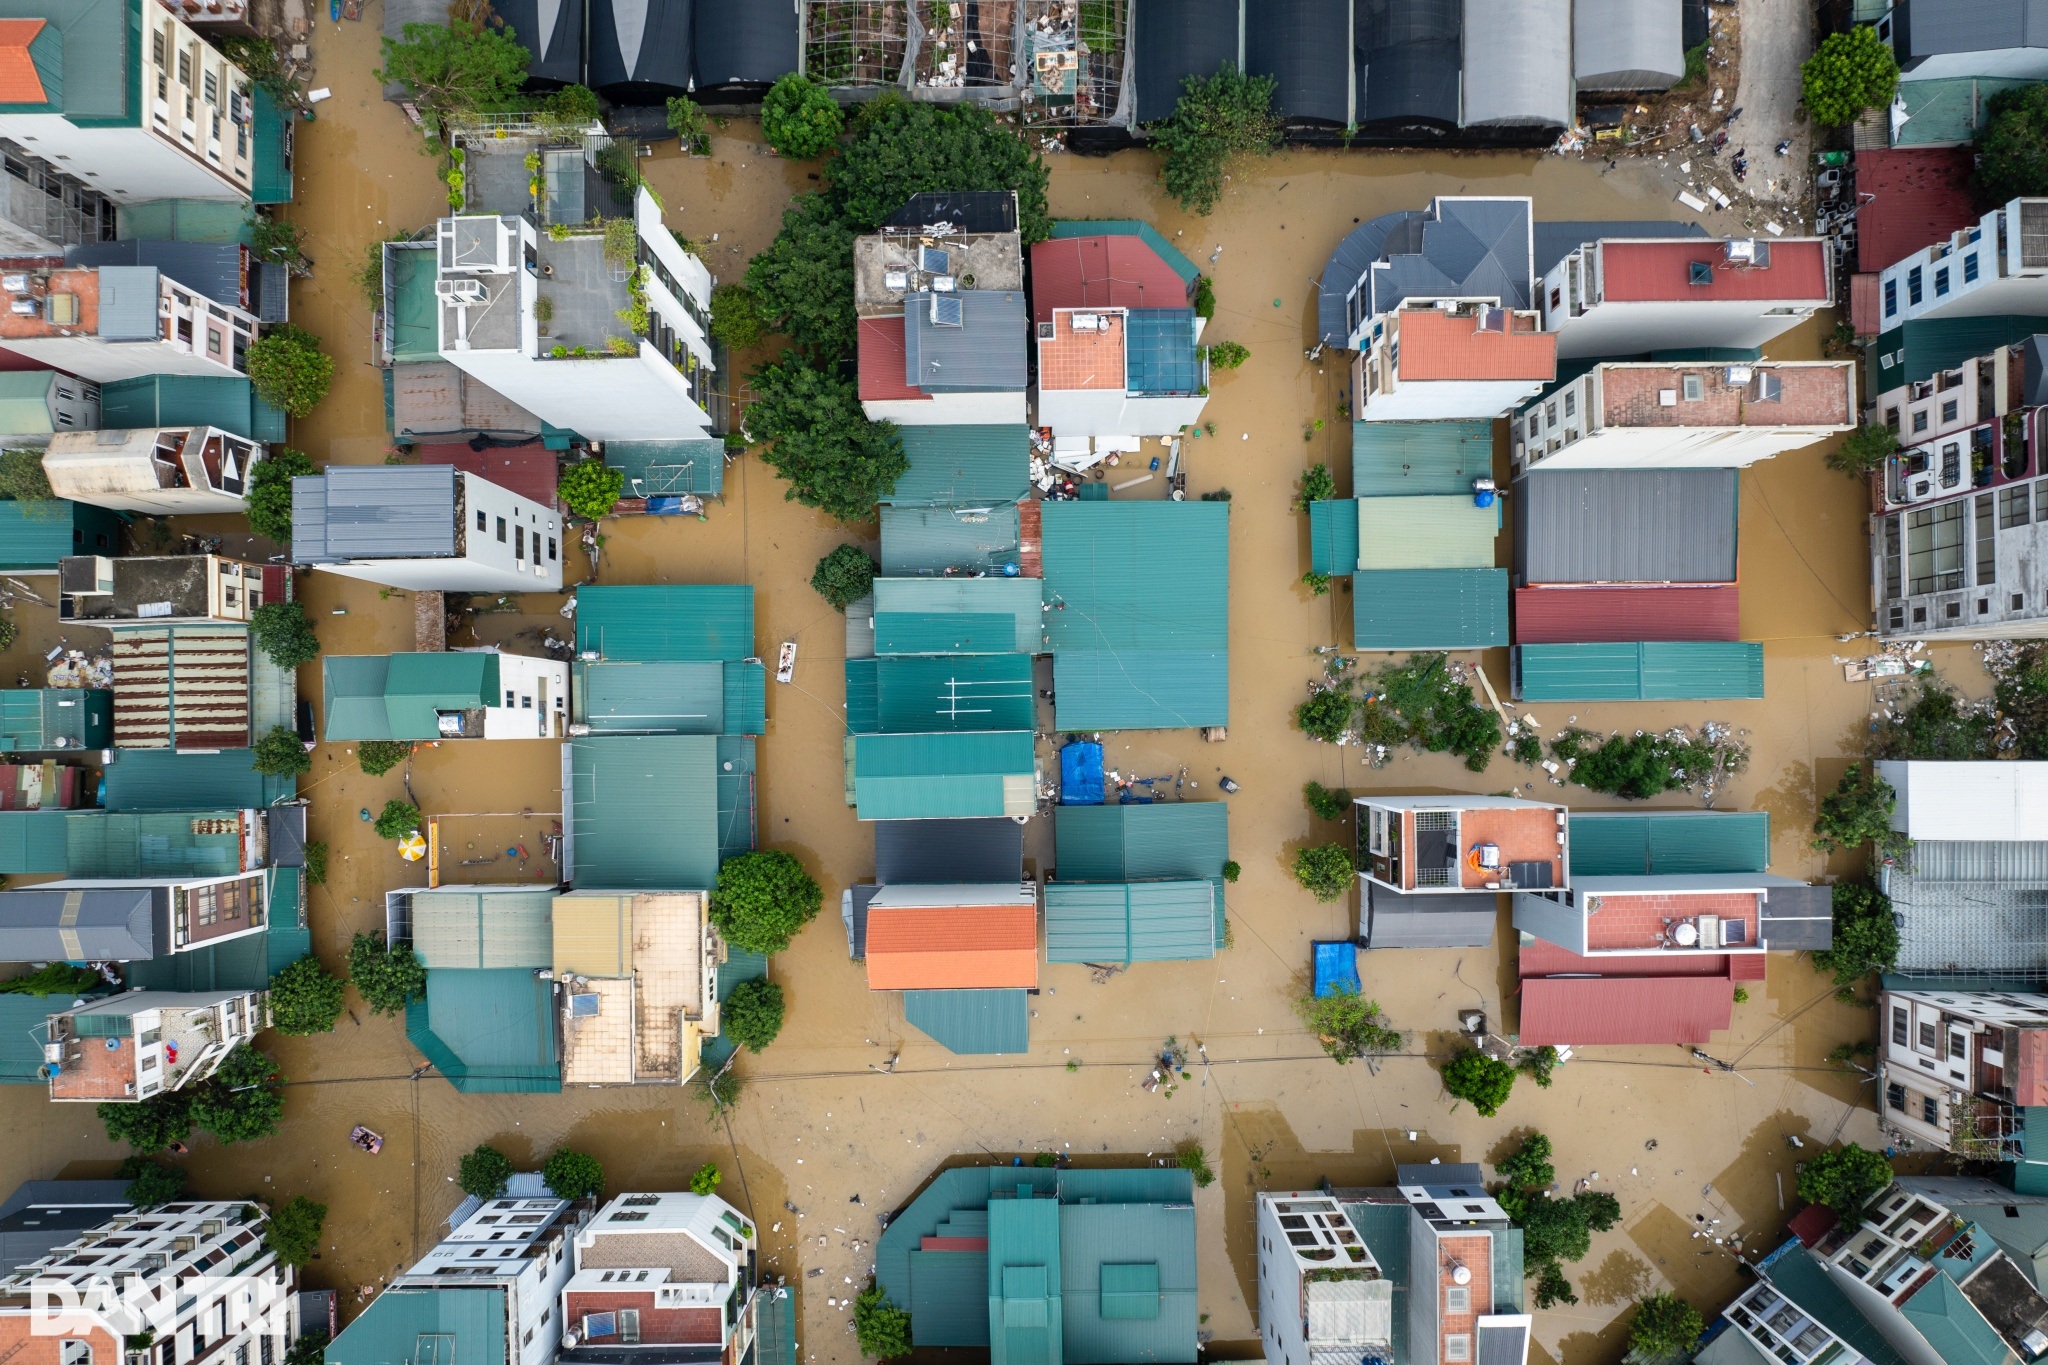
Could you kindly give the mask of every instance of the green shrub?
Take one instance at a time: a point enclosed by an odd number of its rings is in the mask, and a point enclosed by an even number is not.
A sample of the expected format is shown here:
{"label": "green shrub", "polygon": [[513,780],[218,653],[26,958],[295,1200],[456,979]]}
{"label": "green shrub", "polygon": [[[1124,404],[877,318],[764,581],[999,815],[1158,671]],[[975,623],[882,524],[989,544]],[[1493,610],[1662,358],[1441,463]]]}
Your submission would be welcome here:
{"label": "green shrub", "polygon": [[769,330],[760,299],[745,284],[728,283],[715,286],[711,299],[712,318],[710,330],[713,336],[731,351],[743,351],[758,345],[768,334]]}
{"label": "green shrub", "polygon": [[496,1199],[504,1194],[514,1170],[510,1157],[490,1144],[480,1144],[459,1160],[457,1183],[464,1193],[483,1200]]}
{"label": "green shrub", "polygon": [[582,84],[571,84],[547,95],[541,102],[541,112],[549,119],[557,122],[585,125],[597,119],[601,112],[601,102],[594,91]]}
{"label": "green shrub", "polygon": [[1809,1155],[1797,1177],[1797,1192],[1803,1200],[1831,1208],[1848,1228],[1861,1225],[1862,1211],[1872,1198],[1891,1184],[1893,1171],[1884,1154],[1850,1143]]}
{"label": "green shrub", "polygon": [[1902,855],[1912,842],[1901,832],[1893,829],[1890,822],[1896,805],[1896,793],[1877,773],[1874,764],[1851,763],[1834,791],[1819,801],[1812,847],[1827,854],[1874,844],[1881,854]]}
{"label": "green shrub", "polygon": [[1313,502],[1332,500],[1336,494],[1335,478],[1325,463],[1318,462],[1307,469],[1301,476],[1294,504],[1295,510],[1305,514]]}
{"label": "green shrub", "polygon": [[287,1035],[304,1036],[332,1031],[345,1006],[343,981],[325,970],[317,958],[309,953],[286,965],[270,978],[268,1004],[273,1028]]}
{"label": "green shrub", "polygon": [[1335,820],[1342,819],[1351,812],[1353,804],[1351,792],[1343,788],[1330,789],[1311,779],[1304,787],[1304,794],[1307,805],[1313,814],[1325,820]]}
{"label": "green shrub", "polygon": [[850,544],[842,544],[818,560],[810,584],[836,610],[843,614],[852,603],[868,595],[880,568],[863,548]]}
{"label": "green shrub", "polygon": [[1450,752],[1460,757],[1469,771],[1483,772],[1502,743],[1503,730],[1498,712],[1480,703],[1469,683],[1454,681],[1444,654],[1412,655],[1403,663],[1383,665],[1368,685],[1378,699],[1367,708],[1377,725],[1379,743],[1405,742],[1429,752]]}
{"label": "green shrub", "polygon": [[303,847],[305,881],[310,886],[325,885],[328,873],[328,846],[324,841],[308,840]]}
{"label": "green shrub", "polygon": [[1331,580],[1330,575],[1311,569],[1303,574],[1300,581],[1310,592],[1312,596],[1320,597],[1329,593]]}
{"label": "green shrub", "polygon": [[335,361],[320,350],[320,339],[305,329],[290,325],[276,326],[249,346],[245,353],[246,373],[257,394],[294,417],[305,417],[327,395],[335,373]]}
{"label": "green shrub", "polygon": [[257,741],[252,750],[252,768],[263,775],[283,777],[300,775],[310,770],[311,758],[303,743],[292,729],[284,724],[274,726]]}
{"label": "green shrub", "polygon": [[1900,75],[1892,50],[1869,25],[1859,25],[1845,32],[1830,34],[1801,68],[1803,99],[1810,118],[1821,127],[1837,127],[1855,123],[1865,110],[1884,108],[1891,103]]}
{"label": "green shrub", "polygon": [[1896,434],[1885,424],[1861,426],[1843,436],[1825,456],[1826,466],[1853,478],[1862,479],[1883,468],[1887,460],[1900,450]]}
{"label": "green shrub", "polygon": [[1222,869],[1222,877],[1227,884],[1233,884],[1237,882],[1241,873],[1240,865],[1234,860],[1225,862]]}
{"label": "green shrub", "polygon": [[1294,718],[1297,726],[1312,739],[1327,743],[1338,743],[1350,727],[1360,703],[1345,686],[1333,685],[1315,693],[1296,706]]}
{"label": "green shrub", "polygon": [[303,451],[274,445],[249,473],[246,494],[246,514],[252,532],[288,548],[292,537],[292,480],[297,477],[317,475],[319,469]]}
{"label": "green shrub", "polygon": [[1318,902],[1328,903],[1343,897],[1350,889],[1356,870],[1349,848],[1344,844],[1333,842],[1305,847],[1298,851],[1294,866],[1294,875],[1298,883],[1312,894]]}
{"label": "green shrub", "polygon": [[601,1163],[595,1157],[567,1148],[559,1148],[549,1156],[543,1166],[542,1177],[548,1189],[558,1198],[571,1201],[599,1195],[604,1188],[604,1175]]}
{"label": "green shrub", "polygon": [[1543,1045],[1527,1050],[1518,1060],[1519,1069],[1526,1074],[1541,1088],[1549,1088],[1553,1083],[1553,1073],[1561,1063],[1560,1053],[1555,1046]]}
{"label": "green shrub", "polygon": [[666,125],[677,135],[682,149],[688,155],[707,155],[710,150],[710,123],[697,103],[686,96],[675,96],[666,101]]}
{"label": "green shrub", "polygon": [[1988,102],[1986,120],[1977,135],[1975,182],[1981,202],[2002,204],[2018,197],[2032,197],[2048,194],[2048,86],[2032,82],[1994,94]]}
{"label": "green shrub", "polygon": [[277,667],[289,670],[311,661],[320,654],[320,645],[312,622],[298,600],[263,603],[251,613],[249,628],[251,639]]}
{"label": "green shrub", "polygon": [[1398,1052],[1405,1041],[1401,1032],[1388,1026],[1377,1004],[1346,985],[1321,996],[1312,994],[1296,999],[1294,1008],[1308,1030],[1316,1036],[1326,1052],[1341,1065],[1355,1058]]}
{"label": "green shrub", "polygon": [[1212,369],[1229,371],[1240,367],[1249,357],[1250,353],[1247,347],[1235,342],[1221,342],[1209,348],[1209,361]]}
{"label": "green shrub", "polygon": [[744,951],[770,954],[784,950],[795,935],[819,913],[823,892],[794,856],[781,851],[755,850],[727,859],[720,868],[710,907],[710,919],[728,944]]}
{"label": "green shrub", "polygon": [[402,85],[425,116],[430,134],[437,133],[452,115],[507,107],[516,99],[526,79],[530,55],[508,28],[466,23],[406,23],[400,40],[382,39],[382,67],[373,74],[378,83]]}
{"label": "green shrub", "polygon": [[1516,1074],[1515,1067],[1468,1047],[1454,1056],[1442,1067],[1442,1078],[1445,1090],[1455,1098],[1470,1102],[1477,1113],[1484,1117],[1494,1117],[1510,1095]]}
{"label": "green shrub", "polygon": [[165,1165],[140,1156],[130,1156],[122,1162],[117,1174],[130,1182],[126,1191],[126,1199],[140,1210],[149,1210],[179,1199],[184,1194],[188,1181],[188,1174],[183,1167]]}
{"label": "green shrub", "polygon": [[362,932],[353,937],[348,956],[348,974],[359,995],[374,1014],[401,1014],[410,1002],[425,998],[426,968],[414,953],[410,944],[387,945],[382,933]]}
{"label": "green shrub", "polygon": [[57,514],[56,497],[43,464],[44,450],[31,448],[8,448],[0,451],[0,498],[21,503],[42,505],[52,517]]}
{"label": "green shrub", "polygon": [[1149,129],[1151,144],[1163,157],[1158,179],[1184,211],[1201,215],[1212,212],[1222,196],[1226,180],[1235,163],[1247,155],[1270,155],[1280,144],[1281,121],[1272,106],[1276,83],[1273,77],[1245,73],[1227,62],[1210,78],[1186,77],[1172,116]]}
{"label": "green shrub", "polygon": [[1207,1160],[1205,1150],[1200,1142],[1190,1137],[1176,1145],[1176,1161],[1179,1167],[1190,1172],[1197,1188],[1204,1188],[1214,1183],[1215,1175]]}
{"label": "green shrub", "polygon": [[1837,986],[1850,987],[1872,973],[1888,971],[1895,965],[1900,946],[1899,932],[1889,898],[1873,886],[1857,882],[1839,882],[1831,888],[1832,924],[1831,947],[1815,952],[1813,962],[1818,969],[1831,973]]}
{"label": "green shrub", "polygon": [[736,1044],[758,1054],[779,1034],[784,1020],[784,998],[780,985],[761,979],[755,979],[736,984],[731,995],[720,1004],[721,1032]]}
{"label": "green shrub", "polygon": [[1638,1301],[1628,1338],[1628,1349],[1631,1360],[1649,1362],[1690,1358],[1706,1326],[1701,1313],[1685,1300],[1670,1292],[1657,1292]]}
{"label": "green shrub", "polygon": [[568,465],[558,479],[558,495],[573,516],[596,520],[609,515],[619,499],[625,484],[624,471],[609,466],[599,459],[587,458]]}
{"label": "green shrub", "polygon": [[690,1193],[701,1196],[713,1195],[722,1182],[722,1174],[719,1167],[714,1163],[704,1163],[692,1176],[689,1183]]}
{"label": "green shrub", "polygon": [[864,1355],[884,1360],[908,1354],[912,1347],[911,1320],[910,1314],[888,1302],[880,1285],[870,1284],[855,1299],[854,1316],[858,1344]]}
{"label": "green shrub", "polygon": [[387,802],[375,820],[373,827],[378,837],[389,840],[399,840],[422,826],[422,814],[419,808],[410,802],[394,799]]}
{"label": "green shrub", "polygon": [[357,742],[356,757],[361,770],[368,776],[382,776],[410,758],[415,746],[411,741],[369,740]]}
{"label": "green shrub", "polygon": [[58,996],[75,996],[103,987],[106,983],[97,971],[65,963],[49,963],[27,975],[0,982],[0,994],[17,994],[43,997]]}
{"label": "green shrub", "polygon": [[328,1207],[302,1196],[294,1196],[271,1214],[264,1227],[264,1240],[282,1265],[297,1268],[307,1265],[317,1253]]}
{"label": "green shrub", "polygon": [[1966,704],[1939,679],[1923,677],[1914,698],[1903,707],[1894,707],[1878,721],[1873,737],[1871,757],[1878,759],[1964,761],[1988,759],[1995,755],[1993,740],[1997,722],[1987,711]]}
{"label": "green shrub", "polygon": [[1198,317],[1205,320],[1213,319],[1215,311],[1215,300],[1213,282],[1208,275],[1198,275],[1194,298],[1194,308]]}
{"label": "green shrub", "polygon": [[1635,800],[1648,799],[1669,790],[1705,790],[1746,769],[1750,755],[1749,745],[1729,734],[1695,733],[1679,728],[1660,733],[1618,734],[1602,737],[1572,727],[1549,745],[1552,758],[1569,766],[1569,780],[1587,788]]}
{"label": "green shrub", "polygon": [[778,79],[764,97],[761,117],[763,133],[770,146],[782,156],[802,161],[816,159],[834,146],[844,126],[844,115],[829,90],[800,73],[791,72]]}

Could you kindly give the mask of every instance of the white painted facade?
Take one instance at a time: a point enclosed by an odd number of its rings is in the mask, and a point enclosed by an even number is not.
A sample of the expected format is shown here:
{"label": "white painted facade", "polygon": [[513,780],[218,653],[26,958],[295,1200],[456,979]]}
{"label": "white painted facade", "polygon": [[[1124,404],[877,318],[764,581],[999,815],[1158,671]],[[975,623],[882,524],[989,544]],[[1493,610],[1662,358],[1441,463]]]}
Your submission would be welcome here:
{"label": "white painted facade", "polygon": [[[1318,1191],[1259,1192],[1257,1196],[1258,1325],[1268,1365],[1324,1365],[1337,1359],[1391,1358],[1394,1288],[1345,1215],[1337,1197]],[[1349,1272],[1350,1278],[1309,1280],[1316,1272]]]}
{"label": "white painted facade", "polygon": [[889,421],[908,426],[979,425],[1021,425],[1027,422],[1027,394],[1021,390],[929,394],[925,399],[862,400],[863,410],[870,421]]}
{"label": "white painted facade", "polygon": [[[634,205],[639,257],[652,334],[671,336],[684,356],[682,368],[647,336],[640,336],[635,354],[620,356],[595,347],[588,356],[554,356],[534,307],[552,267],[543,264],[554,243],[522,218],[444,218],[440,225],[441,285],[445,287],[474,284],[483,296],[469,303],[444,295],[439,310],[442,357],[551,424],[596,440],[687,440],[709,436],[712,421],[699,397],[712,372],[712,353],[706,329],[713,278],[700,260],[682,249],[662,222],[660,207],[643,187]],[[457,259],[452,244],[458,231],[484,233],[496,221],[496,247]]]}
{"label": "white painted facade", "polygon": [[[676,1192],[635,1192],[616,1196],[576,1233],[573,1248],[575,1270],[562,1292],[563,1348],[618,1352],[621,1359],[631,1359],[634,1345],[653,1352],[672,1342],[652,1323],[642,1323],[627,1300],[639,1300],[646,1309],[720,1309],[724,1338],[721,1344],[726,1360],[744,1360],[755,1337],[755,1288],[748,1270],[758,1239],[755,1224],[718,1196]],[[705,1259],[701,1264],[722,1266],[722,1274],[686,1279],[677,1273],[676,1238],[686,1238]],[[594,1324],[592,1314],[634,1313],[632,1339],[627,1339],[620,1323]],[[589,1328],[602,1325],[614,1329],[592,1337]],[[710,1344],[691,1334],[687,1344],[700,1347]]]}
{"label": "white painted facade", "polygon": [[1352,409],[1363,421],[1489,420],[1508,413],[1544,389],[1548,379],[1401,381],[1398,376],[1398,327],[1381,330],[1376,324],[1372,340],[1364,343],[1352,363]]}
{"label": "white painted facade", "polygon": [[26,383],[33,377],[40,379],[43,390],[40,417],[32,411],[32,399],[9,405],[14,415],[5,423],[19,429],[0,433],[0,438],[9,448],[31,448],[46,445],[54,434],[70,431],[90,431],[98,428],[101,420],[100,392],[97,384],[56,371],[25,371],[18,376]]}
{"label": "white painted facade", "polygon": [[[269,1025],[266,991],[224,991],[202,992],[134,991],[49,1015],[45,1062],[52,1101],[138,1103],[156,1095],[193,1086],[215,1074],[232,1051]],[[127,1031],[109,1038],[106,1023],[80,1024],[81,1016],[100,1021],[118,1017]],[[116,1064],[126,1072],[124,1092],[114,1093],[109,1084]]]}
{"label": "white painted facade", "polygon": [[1909,761],[1879,760],[1876,773],[1896,792],[1890,827],[1914,840],[2015,841],[2048,841],[2048,761]]}
{"label": "white painted facade", "polygon": [[486,708],[483,739],[567,738],[570,665],[563,661],[506,652],[492,647],[482,647],[459,652],[490,652],[498,655],[501,704]]}
{"label": "white painted facade", "polygon": [[560,592],[562,585],[561,521],[556,511],[471,473],[456,470],[458,514],[462,517],[456,557],[395,557],[365,558],[316,565],[321,570],[412,591],[525,592]]}
{"label": "white painted facade", "polygon": [[1879,276],[1880,328],[1885,331],[1915,319],[2048,313],[2048,245],[2043,245],[2043,234],[2048,232],[2048,198],[2017,198],[1986,214],[1976,226],[1959,230],[1946,239],[1917,251],[1882,270]]}
{"label": "white painted facade", "polygon": [[[2034,1094],[2015,1095],[2014,1082],[2022,1064],[2015,1047],[2030,1052],[2024,1076],[2038,1086],[2041,1053],[2048,1052],[2048,994],[1942,991],[1883,991],[1878,1002],[1880,1119],[1885,1128],[1909,1139],[1914,1145],[1961,1153],[1973,1159],[1996,1160],[2006,1156],[2003,1141],[2019,1131],[2013,1105],[2031,1105]],[[1968,1115],[1960,1133],[1956,1121],[1959,1114]]]}
{"label": "white painted facade", "polygon": [[[1870,542],[1873,608],[1879,632],[1887,638],[1992,639],[2048,636],[2048,478],[2012,483],[1872,516]],[[1959,439],[1939,441],[1942,464],[1962,458],[1949,450]]]}
{"label": "white painted facade", "polygon": [[[1855,426],[1855,368],[1851,361],[1694,366],[1671,370],[1668,387],[1660,388],[1660,411],[1669,410],[1678,421],[1637,425],[1624,405],[1610,401],[1607,378],[1613,372],[1669,369],[1661,365],[1602,364],[1540,395],[1512,418],[1510,425],[1512,458],[1516,475],[1535,469],[1741,468],[1816,443]],[[1763,385],[1798,380],[1816,369],[1834,371],[1840,387],[1839,421],[1812,421],[1815,409],[1784,403],[1784,418],[1773,420],[1773,403],[1760,400]],[[1694,401],[1732,386],[1745,394],[1732,422],[1722,412],[1689,420]]]}
{"label": "white painted facade", "polygon": [[[574,1269],[569,1243],[587,1216],[566,1202],[544,1193],[535,1196],[510,1194],[478,1205],[414,1266],[391,1282],[391,1288],[499,1288],[507,1294],[507,1365],[551,1365],[561,1341],[560,1296]],[[515,1177],[515,1188],[530,1186],[544,1191],[536,1176]]]}
{"label": "white painted facade", "polygon": [[[1881,492],[1888,509],[1925,503],[1970,490],[1975,484],[1977,461],[1991,459],[1999,448],[1995,426],[2014,408],[2025,364],[2020,347],[2000,347],[1989,354],[1972,358],[1917,383],[1896,386],[1869,399],[1867,420],[1891,428],[1902,448],[1886,462]],[[2023,447],[2027,435],[2022,427],[2018,437]]]}
{"label": "white painted facade", "polygon": [[[1832,303],[1831,291],[1817,298],[1620,300],[1607,297],[1603,285],[1604,242],[1594,240],[1568,253],[1539,281],[1538,300],[1545,331],[1557,334],[1559,360],[1646,353],[1682,344],[1687,347],[1759,348]],[[1699,238],[1675,238],[1670,241],[1696,250],[1719,245]],[[1786,238],[1769,244],[1774,248],[1812,239]],[[1622,239],[1625,244],[1641,245],[1646,239]]]}
{"label": "white painted facade", "polygon": [[189,515],[244,512],[248,477],[265,455],[265,446],[214,427],[59,432],[52,438],[42,460],[45,473],[58,497],[120,511],[164,515]]}

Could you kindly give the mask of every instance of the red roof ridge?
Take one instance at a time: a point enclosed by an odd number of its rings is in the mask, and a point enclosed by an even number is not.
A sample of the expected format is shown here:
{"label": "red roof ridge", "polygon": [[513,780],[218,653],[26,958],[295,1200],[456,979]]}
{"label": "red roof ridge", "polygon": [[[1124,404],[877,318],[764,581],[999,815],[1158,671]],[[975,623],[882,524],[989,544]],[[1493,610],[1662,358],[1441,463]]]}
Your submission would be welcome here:
{"label": "red roof ridge", "polygon": [[48,23],[44,18],[0,18],[0,102],[20,104],[45,103],[49,97],[30,53],[30,47]]}

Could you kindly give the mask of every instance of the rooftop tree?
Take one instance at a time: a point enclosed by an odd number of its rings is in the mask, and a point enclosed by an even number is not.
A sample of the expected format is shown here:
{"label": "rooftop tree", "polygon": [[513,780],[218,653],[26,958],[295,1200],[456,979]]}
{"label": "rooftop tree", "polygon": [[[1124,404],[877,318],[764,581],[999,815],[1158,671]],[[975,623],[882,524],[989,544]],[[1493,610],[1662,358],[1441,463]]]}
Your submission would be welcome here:
{"label": "rooftop tree", "polygon": [[746,951],[767,954],[783,951],[798,932],[819,913],[823,892],[797,859],[785,852],[758,849],[726,860],[721,866],[710,906],[710,919],[728,944]]}

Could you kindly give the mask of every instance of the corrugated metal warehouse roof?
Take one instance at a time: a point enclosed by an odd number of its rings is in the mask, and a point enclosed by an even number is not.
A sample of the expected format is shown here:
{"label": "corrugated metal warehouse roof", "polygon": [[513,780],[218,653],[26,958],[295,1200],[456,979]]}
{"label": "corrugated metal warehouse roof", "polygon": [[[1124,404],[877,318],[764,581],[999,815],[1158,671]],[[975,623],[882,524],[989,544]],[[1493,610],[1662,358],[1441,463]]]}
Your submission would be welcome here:
{"label": "corrugated metal warehouse roof", "polygon": [[118,751],[115,760],[106,766],[107,806],[115,810],[188,810],[198,806],[208,808],[252,808],[266,806],[295,794],[295,779],[266,777],[253,769],[253,753],[246,748],[209,752],[178,753],[167,749]]}
{"label": "corrugated metal warehouse roof", "polygon": [[1359,54],[1357,122],[1397,129],[1422,127],[1447,130],[1457,126],[1461,113],[1461,68],[1462,7],[1458,0],[1361,0],[1352,41]]}
{"label": "corrugated metal warehouse roof", "polygon": [[321,564],[360,558],[450,557],[457,553],[456,500],[457,471],[447,466],[336,466],[319,475],[293,479],[293,560],[298,563]]}
{"label": "corrugated metal warehouse roof", "polygon": [[1485,568],[1383,570],[1356,574],[1353,581],[1353,648],[1360,650],[1459,649],[1489,648],[1508,644],[1508,573],[1505,569]]}
{"label": "corrugated metal warehouse roof", "polygon": [[998,506],[969,508],[912,506],[887,506],[881,509],[880,559],[883,577],[908,578],[923,574],[942,574],[950,570],[999,570],[1020,561],[1020,517],[1015,503]]}
{"label": "corrugated metal warehouse roof", "polygon": [[1728,583],[1736,581],[1739,477],[1734,469],[1539,471],[1516,479],[1509,499],[1515,514],[1515,571],[1518,585],[1554,583]]}
{"label": "corrugated metal warehouse roof", "polygon": [[864,955],[870,990],[925,989],[1031,989],[1038,985],[1036,888],[1012,882],[988,885],[902,885],[880,888],[868,901]]}
{"label": "corrugated metal warehouse roof", "polygon": [[854,786],[859,819],[869,820],[956,818],[1030,815],[1035,808],[1035,739],[1030,731],[857,736],[854,747]]}
{"label": "corrugated metal warehouse roof", "polygon": [[1034,730],[1036,715],[1031,655],[1017,653],[961,656],[917,656],[873,660],[877,691],[877,728],[884,733],[910,734],[949,731]]}
{"label": "corrugated metal warehouse roof", "polygon": [[718,740],[707,736],[606,736],[569,741],[570,775],[569,808],[571,863],[565,870],[576,885],[608,889],[708,890],[715,884],[720,858]]}
{"label": "corrugated metal warehouse roof", "polygon": [[116,513],[94,506],[61,500],[27,503],[7,499],[0,502],[0,571],[42,573],[55,571],[58,560],[72,554],[118,554],[121,522]]}
{"label": "corrugated metal warehouse roof", "polygon": [[1580,91],[1665,90],[1684,74],[1682,0],[1576,0],[1573,18],[1573,73]]}
{"label": "corrugated metal warehouse roof", "polygon": [[66,824],[67,813],[59,809],[11,810],[0,812],[0,875],[33,874],[62,874],[69,870]]}
{"label": "corrugated metal warehouse roof", "polygon": [[736,660],[755,656],[753,587],[746,585],[589,585],[577,591],[576,645],[579,653],[596,649],[607,662],[626,661],[694,662]]}
{"label": "corrugated metal warehouse roof", "polygon": [[1183,801],[1146,805],[1058,806],[1055,811],[1056,875],[1065,882],[1116,882],[1220,877],[1229,858],[1227,805],[1219,801]]}
{"label": "corrugated metal warehouse roof", "polygon": [[415,952],[431,972],[453,969],[485,970],[550,967],[553,960],[552,921],[554,891],[517,888],[461,889],[418,890],[412,897],[412,942]]}
{"label": "corrugated metal warehouse roof", "polygon": [[1730,873],[1761,873],[1767,871],[1770,851],[1769,815],[1765,812],[1681,810],[1626,812],[1596,811],[1573,812],[1568,825],[1570,872],[1573,877]]}
{"label": "corrugated metal warehouse roof", "polygon": [[251,644],[246,626],[200,625],[117,631],[113,641],[115,745],[125,749],[215,750],[249,745],[252,739]]}
{"label": "corrugated metal warehouse roof", "polygon": [[1207,959],[1215,955],[1218,884],[1207,879],[1126,883],[1049,883],[1045,889],[1046,952],[1049,962],[1124,963]]}
{"label": "corrugated metal warehouse roof", "polygon": [[461,1093],[555,1093],[560,1091],[560,1068],[555,1046],[553,982],[539,979],[531,968],[429,971],[425,998],[406,1006],[407,1038]]}
{"label": "corrugated metal warehouse roof", "polygon": [[1740,589],[1733,583],[1706,585],[1580,586],[1552,585],[1519,588],[1514,593],[1514,635],[1518,644],[1554,644],[1646,640],[1683,641],[1734,641],[1739,639]]}
{"label": "corrugated metal warehouse roof", "polygon": [[1470,494],[1474,479],[1492,476],[1494,440],[1491,421],[1356,422],[1352,424],[1353,493],[1355,497]]}
{"label": "corrugated metal warehouse roof", "polygon": [[213,426],[239,436],[263,442],[282,442],[286,437],[284,412],[254,394],[247,378],[180,375],[155,375],[109,382],[101,385],[102,424],[111,430],[190,426]]}
{"label": "corrugated metal warehouse roof", "polygon": [[1023,826],[1010,819],[881,820],[874,825],[876,881],[885,885],[912,883],[995,883],[1019,880],[1022,875]]}
{"label": "corrugated metal warehouse roof", "polygon": [[1359,518],[1356,499],[1314,501],[1309,507],[1311,571],[1334,576],[1347,576],[1356,572],[1359,558]]}
{"label": "corrugated metal warehouse roof", "polygon": [[1024,425],[903,426],[899,431],[909,467],[882,502],[895,506],[975,507],[1019,502],[1029,491],[1030,430]]}
{"label": "corrugated metal warehouse roof", "polygon": [[1494,542],[1501,525],[1501,506],[1478,507],[1469,491],[1458,495],[1359,498],[1359,566],[1360,570],[1490,568],[1494,565]]}
{"label": "corrugated metal warehouse roof", "polygon": [[1573,119],[1572,0],[1464,0],[1463,98],[1462,121],[1465,126],[1563,126]]}
{"label": "corrugated metal warehouse roof", "polygon": [[765,666],[757,662],[576,662],[572,668],[572,717],[577,723],[590,724],[594,733],[623,733],[758,735],[765,729]]}
{"label": "corrugated metal warehouse roof", "polygon": [[1499,915],[1499,893],[1404,894],[1361,880],[1368,949],[1411,948],[1482,947],[1490,945]]}
{"label": "corrugated metal warehouse roof", "polygon": [[697,0],[694,19],[694,82],[697,89],[766,87],[782,76],[801,69],[798,6],[750,0]]}
{"label": "corrugated metal warehouse roof", "polygon": [[877,654],[1042,653],[1041,628],[1044,580],[1020,577],[946,578],[877,578],[874,592]]}
{"label": "corrugated metal warehouse roof", "polygon": [[1690,642],[1638,642],[1515,646],[1511,656],[1511,680],[1515,699],[1526,701],[1556,701],[1756,699],[1764,696],[1763,649],[1759,642],[1694,641]]}
{"label": "corrugated metal warehouse roof", "polygon": [[1019,1054],[1028,1051],[1028,996],[1025,990],[914,990],[903,992],[906,1021],[957,1055]]}

